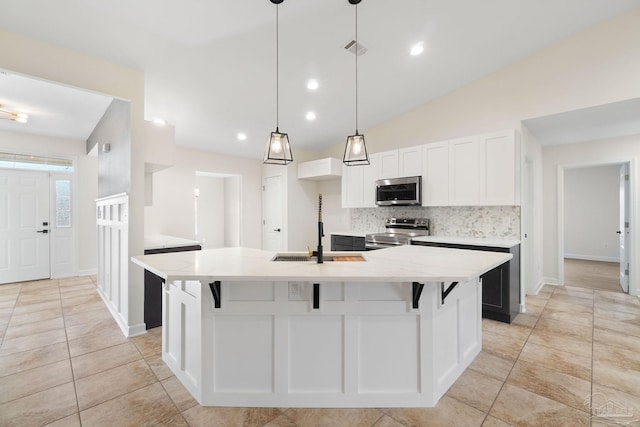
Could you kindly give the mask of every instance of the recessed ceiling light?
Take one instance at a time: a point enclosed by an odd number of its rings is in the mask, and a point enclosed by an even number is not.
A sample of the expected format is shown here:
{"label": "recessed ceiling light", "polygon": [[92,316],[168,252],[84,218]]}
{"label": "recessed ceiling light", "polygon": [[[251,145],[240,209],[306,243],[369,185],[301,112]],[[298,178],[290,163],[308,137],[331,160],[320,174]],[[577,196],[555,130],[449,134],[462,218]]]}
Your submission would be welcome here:
{"label": "recessed ceiling light", "polygon": [[153,121],[154,124],[158,126],[165,126],[167,123],[167,121],[161,118],[155,118]]}
{"label": "recessed ceiling light", "polygon": [[24,113],[18,113],[16,116],[15,121],[21,123],[27,123],[28,119],[28,115]]}
{"label": "recessed ceiling light", "polygon": [[424,46],[423,42],[416,43],[418,44],[413,45],[410,51],[410,54],[413,56],[417,56],[421,54],[424,50]]}
{"label": "recessed ceiling light", "polygon": [[313,112],[311,111],[306,113],[306,118],[308,121],[312,121],[316,119],[316,114]]}
{"label": "recessed ceiling light", "polygon": [[237,135],[237,139],[241,141],[245,141],[247,139],[247,135],[244,133],[238,133]]}
{"label": "recessed ceiling light", "polygon": [[310,79],[307,83],[307,88],[310,90],[314,90],[318,89],[319,85],[318,81],[314,79]]}

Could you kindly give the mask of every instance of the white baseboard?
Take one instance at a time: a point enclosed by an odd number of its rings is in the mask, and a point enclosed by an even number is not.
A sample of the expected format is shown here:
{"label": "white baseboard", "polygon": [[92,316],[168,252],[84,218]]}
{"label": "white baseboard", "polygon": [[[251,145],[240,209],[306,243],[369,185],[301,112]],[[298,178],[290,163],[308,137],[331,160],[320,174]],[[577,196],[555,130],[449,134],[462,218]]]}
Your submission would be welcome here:
{"label": "white baseboard", "polygon": [[144,323],[129,326],[127,320],[121,315],[102,291],[98,286],[97,290],[103,301],[121,330],[124,336],[128,338],[131,337],[144,334],[146,333],[146,324]]}
{"label": "white baseboard", "polygon": [[610,262],[619,263],[620,261],[619,257],[606,257],[590,255],[576,254],[565,254],[564,257],[565,258],[591,261]]}
{"label": "white baseboard", "polygon": [[85,270],[81,270],[77,271],[77,276],[84,276],[97,275],[97,269],[87,269]]}
{"label": "white baseboard", "polygon": [[543,279],[543,283],[546,284],[557,286],[563,286],[563,283],[557,278],[548,277],[544,277]]}

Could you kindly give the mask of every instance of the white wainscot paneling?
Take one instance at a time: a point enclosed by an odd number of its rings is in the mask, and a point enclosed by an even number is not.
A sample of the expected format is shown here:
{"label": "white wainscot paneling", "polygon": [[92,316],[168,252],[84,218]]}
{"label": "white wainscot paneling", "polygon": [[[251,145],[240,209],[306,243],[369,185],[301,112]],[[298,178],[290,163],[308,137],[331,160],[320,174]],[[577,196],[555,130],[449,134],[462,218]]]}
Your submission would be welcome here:
{"label": "white wainscot paneling", "polygon": [[274,284],[271,282],[257,282],[247,281],[245,282],[226,282],[222,293],[227,295],[226,300],[231,302],[254,301],[274,301]]}
{"label": "white wainscot paneling", "polygon": [[128,315],[128,270],[129,266],[128,235],[128,197],[125,193],[100,199],[96,203],[96,219],[98,242],[98,281],[97,286],[100,294],[125,336],[129,336],[137,330],[143,327],[143,325],[129,326]]}
{"label": "white wainscot paneling", "polygon": [[419,389],[420,368],[419,351],[419,328],[417,316],[364,316],[359,318],[359,341],[358,356],[360,369],[359,374],[359,393],[417,393]]}
{"label": "white wainscot paneling", "polygon": [[344,342],[343,337],[344,333],[343,316],[291,316],[289,320],[289,392],[294,393],[307,393],[311,392],[322,393],[338,393],[342,391],[344,373],[343,364]]}
{"label": "white wainscot paneling", "polygon": [[214,366],[214,391],[227,392],[272,393],[274,389],[274,357],[274,325],[273,316],[249,316],[221,316],[216,318],[214,326],[213,360]]}

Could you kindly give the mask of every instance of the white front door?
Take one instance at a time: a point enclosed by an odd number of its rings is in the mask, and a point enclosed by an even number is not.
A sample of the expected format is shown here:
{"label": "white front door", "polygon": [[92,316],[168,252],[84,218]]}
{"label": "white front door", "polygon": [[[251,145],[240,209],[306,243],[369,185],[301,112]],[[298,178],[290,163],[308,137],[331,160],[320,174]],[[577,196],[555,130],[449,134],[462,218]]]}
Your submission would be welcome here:
{"label": "white front door", "polygon": [[41,172],[28,172],[9,170],[0,170],[0,283],[7,283],[42,279],[50,277],[49,228],[49,174]]}
{"label": "white front door", "polygon": [[618,231],[620,244],[620,284],[626,294],[629,292],[629,278],[628,274],[629,268],[629,240],[630,236],[629,232],[630,204],[630,197],[629,164],[623,164],[620,169],[620,210],[619,229]]}
{"label": "white front door", "polygon": [[283,211],[282,188],[282,175],[278,175],[263,178],[263,245],[263,249],[271,251],[280,251],[284,249],[283,244]]}

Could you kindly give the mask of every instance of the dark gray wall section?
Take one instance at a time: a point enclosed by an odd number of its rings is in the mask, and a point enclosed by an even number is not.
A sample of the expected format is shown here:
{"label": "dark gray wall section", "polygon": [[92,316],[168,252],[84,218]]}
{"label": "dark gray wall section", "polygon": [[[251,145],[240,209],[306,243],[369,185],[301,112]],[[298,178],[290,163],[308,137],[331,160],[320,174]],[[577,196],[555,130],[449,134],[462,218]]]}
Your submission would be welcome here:
{"label": "dark gray wall section", "polygon": [[[98,197],[101,198],[117,194],[130,192],[131,184],[131,114],[129,101],[113,100],[87,141],[87,147],[98,143],[99,175]],[[109,152],[103,152],[103,144],[110,144]]]}

